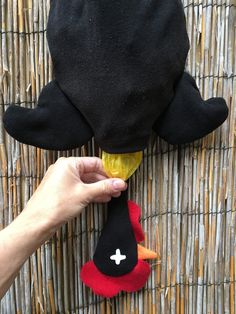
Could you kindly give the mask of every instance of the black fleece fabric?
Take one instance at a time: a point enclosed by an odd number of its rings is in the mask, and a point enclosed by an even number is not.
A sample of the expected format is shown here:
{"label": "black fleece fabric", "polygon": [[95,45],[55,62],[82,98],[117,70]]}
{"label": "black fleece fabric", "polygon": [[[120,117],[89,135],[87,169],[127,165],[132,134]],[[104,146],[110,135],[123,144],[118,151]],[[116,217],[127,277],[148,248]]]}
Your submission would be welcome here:
{"label": "black fleece fabric", "polygon": [[80,147],[89,141],[93,135],[93,131],[79,111],[71,103],[67,97],[63,94],[56,81],[52,81],[42,89],[39,99],[39,104],[34,110],[17,106],[10,106],[7,111],[4,117],[4,126],[15,139],[27,144],[32,144],[37,147],[41,147],[48,150],[52,149],[65,150]]}
{"label": "black fleece fabric", "polygon": [[[93,135],[101,148],[110,153],[123,153],[143,150],[146,146],[154,124],[158,133],[169,141],[178,143],[178,136],[171,137],[167,129],[175,127],[168,117],[168,105],[186,107],[197,113],[199,106],[205,106],[200,97],[188,99],[188,86],[181,91],[183,97],[174,98],[178,88],[178,83],[182,77],[189,46],[184,12],[181,0],[86,0],[52,0],[47,29],[47,36],[55,73],[55,85],[59,89],[55,96],[49,86],[44,92],[43,102],[39,99],[38,108],[29,113],[28,109],[10,107],[4,117],[5,128],[12,136],[25,143],[48,149],[65,149],[77,147],[84,143]],[[223,122],[222,111],[227,115],[227,106],[223,100],[214,99],[197,117],[196,127],[192,135],[184,134],[185,128],[181,132],[181,143],[198,138],[212,131]],[[183,110],[177,108],[170,113],[175,112],[174,122],[178,121],[179,126],[186,124],[186,115],[182,115]],[[203,125],[198,133],[198,124]],[[162,125],[159,130],[157,123]],[[191,121],[195,119],[193,113]],[[168,121],[166,127],[164,121]]]}
{"label": "black fleece fabric", "polygon": [[[104,274],[115,277],[124,275],[132,271],[136,265],[138,260],[137,248],[137,244],[131,223],[129,215],[128,204],[128,192],[124,191],[119,198],[113,198],[108,204],[108,216],[106,224],[103,229],[97,245],[93,260],[97,268]],[[119,250],[119,255],[124,256],[124,260],[116,262],[112,257],[117,255],[117,250]]]}
{"label": "black fleece fabric", "polygon": [[157,134],[171,144],[182,144],[190,142],[205,136],[224,122],[228,115],[228,109],[224,99],[222,98],[211,98],[204,102],[195,81],[188,73],[184,73],[178,83],[175,90],[175,96],[174,98],[163,114],[156,122],[153,127]]}

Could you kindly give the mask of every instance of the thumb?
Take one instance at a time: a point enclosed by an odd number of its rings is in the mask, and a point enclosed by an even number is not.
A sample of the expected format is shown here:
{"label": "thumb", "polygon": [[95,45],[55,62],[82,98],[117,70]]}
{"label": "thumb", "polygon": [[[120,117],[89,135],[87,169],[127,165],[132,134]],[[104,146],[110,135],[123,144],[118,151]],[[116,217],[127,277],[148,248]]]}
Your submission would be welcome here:
{"label": "thumb", "polygon": [[105,179],[107,180],[102,180],[95,183],[89,184],[87,186],[87,192],[89,193],[89,197],[92,201],[98,198],[106,196],[112,196],[112,195],[122,191],[124,191],[127,189],[127,185],[126,182],[121,179]]}

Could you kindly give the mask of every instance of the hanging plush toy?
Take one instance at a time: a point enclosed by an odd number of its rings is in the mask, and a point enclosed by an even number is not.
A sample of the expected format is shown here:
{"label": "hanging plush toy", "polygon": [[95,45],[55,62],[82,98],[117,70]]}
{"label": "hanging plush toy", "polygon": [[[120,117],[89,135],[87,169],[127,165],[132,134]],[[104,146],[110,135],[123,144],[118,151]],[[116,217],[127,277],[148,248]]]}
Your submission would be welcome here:
{"label": "hanging plush toy", "polygon": [[[152,130],[172,145],[190,142],[200,138],[211,132],[223,123],[227,117],[228,111],[225,101],[221,98],[213,98],[203,101],[194,80],[184,69],[189,47],[185,18],[181,0],[87,0],[52,0],[47,29],[47,36],[54,67],[55,79],[44,88],[39,98],[37,108],[33,110],[11,105],[4,115],[4,125],[9,134],[21,142],[49,150],[64,150],[80,147],[88,142],[93,136],[103,151],[104,166],[109,176],[120,177],[126,180],[136,170],[142,160],[142,152],[146,147]],[[138,245],[143,239],[143,233],[138,221],[140,212],[136,204],[127,201],[127,195],[125,191],[120,198],[112,200],[109,204],[109,215],[98,244],[93,260],[85,265],[81,272],[81,278],[95,293],[108,297],[112,297],[122,290],[130,292],[135,291],[143,287],[149,275],[150,269],[148,264],[142,259],[155,258],[155,254]]]}

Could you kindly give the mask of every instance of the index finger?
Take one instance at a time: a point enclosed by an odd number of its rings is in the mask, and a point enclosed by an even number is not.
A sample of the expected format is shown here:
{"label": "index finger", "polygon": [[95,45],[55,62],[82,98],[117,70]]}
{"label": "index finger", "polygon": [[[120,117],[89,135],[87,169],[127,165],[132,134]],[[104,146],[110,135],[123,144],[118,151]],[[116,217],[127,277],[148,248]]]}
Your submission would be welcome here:
{"label": "index finger", "polygon": [[100,174],[106,177],[107,177],[107,175],[103,167],[103,164],[101,159],[97,157],[77,157],[75,163],[76,161],[76,165],[80,171],[81,171],[85,174],[86,173],[95,173]]}

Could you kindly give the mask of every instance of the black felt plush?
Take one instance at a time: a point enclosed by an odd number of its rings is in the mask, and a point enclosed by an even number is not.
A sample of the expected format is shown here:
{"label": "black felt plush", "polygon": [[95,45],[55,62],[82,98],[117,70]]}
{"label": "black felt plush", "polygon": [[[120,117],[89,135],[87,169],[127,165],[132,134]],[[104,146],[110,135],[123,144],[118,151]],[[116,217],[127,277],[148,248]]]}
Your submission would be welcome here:
{"label": "black felt plush", "polygon": [[[103,274],[114,277],[121,276],[126,274],[132,271],[136,265],[138,260],[137,253],[137,243],[131,223],[129,215],[128,204],[128,196],[127,191],[124,191],[119,198],[114,198],[109,202],[108,207],[108,218],[105,226],[102,231],[93,259],[96,266]],[[111,259],[112,256],[117,255],[117,249],[120,256],[124,256],[124,259],[117,265],[114,259]]]}
{"label": "black felt plush", "polygon": [[93,135],[93,131],[79,111],[73,106],[68,98],[63,94],[56,81],[53,81],[46,85],[40,94],[38,107],[34,110],[13,105],[9,107],[4,117],[4,126],[15,139],[27,144],[32,144],[38,147],[42,147],[46,149],[51,149],[56,148],[59,150],[64,150],[79,147],[83,145],[89,141]]}
{"label": "black felt plush", "polygon": [[161,137],[171,144],[182,144],[193,141],[205,136],[224,122],[228,115],[228,109],[223,98],[212,98],[204,102],[195,81],[188,73],[184,73],[177,85],[175,89],[175,96],[174,98],[163,114],[154,125],[153,128],[157,133]]}
{"label": "black felt plush", "polygon": [[[66,149],[81,145],[93,135],[101,148],[110,153],[123,153],[143,150],[146,146],[153,126],[159,135],[171,142],[181,143],[198,138],[212,131],[222,123],[227,114],[227,108],[223,99],[216,99],[204,104],[199,94],[192,93],[189,100],[189,91],[178,84],[183,75],[189,44],[183,7],[180,0],[87,0],[52,0],[47,29],[47,36],[55,73],[55,83],[58,88],[56,93],[50,84],[43,92],[44,96],[39,99],[38,108],[32,111],[10,107],[4,118],[4,126],[10,134],[22,142],[49,149]],[[189,115],[194,126],[194,131],[184,127],[177,136],[169,134],[168,127],[174,135],[176,125],[181,128],[189,121]],[[198,109],[200,113],[196,115],[197,122],[193,120]],[[185,107],[193,113],[186,114]]]}

